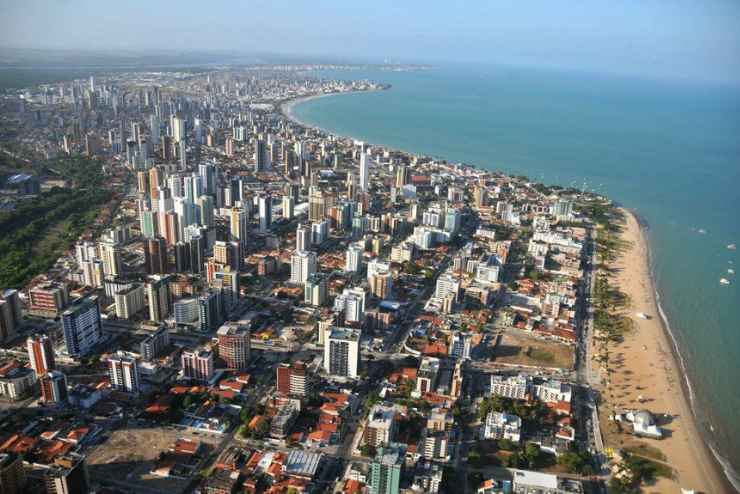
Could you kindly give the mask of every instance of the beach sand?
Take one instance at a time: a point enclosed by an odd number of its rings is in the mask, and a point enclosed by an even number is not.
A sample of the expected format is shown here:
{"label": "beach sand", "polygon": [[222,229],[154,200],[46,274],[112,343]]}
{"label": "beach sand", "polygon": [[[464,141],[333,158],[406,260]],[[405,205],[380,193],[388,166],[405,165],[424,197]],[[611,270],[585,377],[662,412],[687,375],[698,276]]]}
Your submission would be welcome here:
{"label": "beach sand", "polygon": [[[706,493],[732,492],[718,464],[705,444],[696,425],[683,384],[683,376],[680,366],[673,356],[671,339],[667,335],[658,311],[649,264],[649,253],[645,234],[632,212],[624,211],[626,218],[622,238],[631,244],[616,263],[616,281],[623,292],[629,295],[631,304],[625,313],[634,320],[634,330],[626,335],[622,344],[610,343],[610,382],[602,394],[601,421],[606,446],[615,449],[640,443],[659,448],[665,456],[665,462],[676,471],[675,479],[659,479],[657,483],[646,487],[644,492],[680,493],[680,488],[691,489]],[[668,436],[661,440],[638,439],[626,432],[618,432],[616,424],[608,422],[608,416],[613,410],[646,408],[655,415]],[[638,312],[650,316],[647,320],[637,317]],[[641,394],[643,403],[637,401]]]}

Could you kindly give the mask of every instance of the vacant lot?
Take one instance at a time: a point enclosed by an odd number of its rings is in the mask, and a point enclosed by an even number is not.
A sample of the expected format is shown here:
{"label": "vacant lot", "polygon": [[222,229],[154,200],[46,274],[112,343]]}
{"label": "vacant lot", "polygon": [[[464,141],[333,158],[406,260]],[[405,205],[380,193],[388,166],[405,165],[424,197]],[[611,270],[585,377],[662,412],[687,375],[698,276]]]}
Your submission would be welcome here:
{"label": "vacant lot", "polygon": [[546,341],[522,334],[507,332],[501,338],[498,344],[493,350],[493,354],[496,363],[537,366],[568,369],[572,367],[574,355],[572,347],[561,343]]}
{"label": "vacant lot", "polygon": [[176,493],[183,492],[188,486],[189,482],[181,479],[158,477],[150,473],[160,454],[172,447],[177,439],[183,437],[208,442],[201,436],[193,436],[182,431],[159,427],[153,428],[133,428],[113,432],[106,442],[98,446],[88,455],[87,460],[89,473],[93,481],[110,482],[120,486],[126,486],[136,492],[151,493],[157,492]]}

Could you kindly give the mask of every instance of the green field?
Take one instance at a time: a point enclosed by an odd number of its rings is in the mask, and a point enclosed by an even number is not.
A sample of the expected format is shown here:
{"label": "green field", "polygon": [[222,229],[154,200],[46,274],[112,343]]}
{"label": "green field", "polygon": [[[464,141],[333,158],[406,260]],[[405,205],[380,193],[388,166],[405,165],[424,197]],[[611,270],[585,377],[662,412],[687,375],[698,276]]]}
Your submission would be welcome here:
{"label": "green field", "polygon": [[60,176],[73,181],[73,188],[55,188],[32,199],[22,201],[14,211],[0,214],[0,287],[20,287],[35,276],[48,270],[61,255],[95,219],[101,206],[109,200],[112,194],[103,187],[103,175],[98,161],[80,157],[70,157],[51,161],[45,165]]}

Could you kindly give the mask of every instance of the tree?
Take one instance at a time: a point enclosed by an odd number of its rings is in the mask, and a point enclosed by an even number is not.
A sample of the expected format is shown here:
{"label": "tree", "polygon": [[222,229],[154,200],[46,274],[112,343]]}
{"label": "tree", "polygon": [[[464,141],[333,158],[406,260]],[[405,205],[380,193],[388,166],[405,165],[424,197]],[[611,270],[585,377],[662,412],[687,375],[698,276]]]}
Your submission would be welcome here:
{"label": "tree", "polygon": [[524,456],[530,468],[537,468],[538,464],[538,460],[540,455],[540,448],[538,444],[532,443],[528,443],[525,447]]}
{"label": "tree", "polygon": [[498,446],[501,450],[508,451],[512,451],[516,449],[517,447],[515,443],[508,439],[504,438],[498,441]]}
{"label": "tree", "polygon": [[521,456],[519,452],[515,452],[508,456],[505,462],[506,466],[510,468],[520,468],[524,466],[524,460]]}
{"label": "tree", "polygon": [[183,403],[183,407],[186,409],[190,408],[194,401],[192,396],[191,395],[188,395],[184,398]]}
{"label": "tree", "polygon": [[360,451],[362,455],[362,456],[369,457],[371,458],[375,456],[377,452],[375,447],[369,444],[365,444],[360,447]]}

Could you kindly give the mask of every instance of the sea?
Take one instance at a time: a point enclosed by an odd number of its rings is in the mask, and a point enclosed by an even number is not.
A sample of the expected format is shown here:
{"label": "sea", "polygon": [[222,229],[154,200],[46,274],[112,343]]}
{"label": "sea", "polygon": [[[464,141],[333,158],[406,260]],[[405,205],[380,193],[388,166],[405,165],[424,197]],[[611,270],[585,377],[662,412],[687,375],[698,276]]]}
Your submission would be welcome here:
{"label": "sea", "polygon": [[740,363],[740,280],[728,270],[740,270],[737,251],[727,247],[740,242],[740,84],[675,80],[658,80],[550,69],[451,64],[418,71],[320,71],[313,76],[342,79],[367,79],[390,84],[390,90],[329,96],[298,103],[290,110],[298,120],[331,132],[371,143],[528,177],[533,181],[577,187],[603,194],[634,211],[648,227],[653,273],[661,308],[683,366],[692,403],[701,430],[734,486],[740,491]]}

